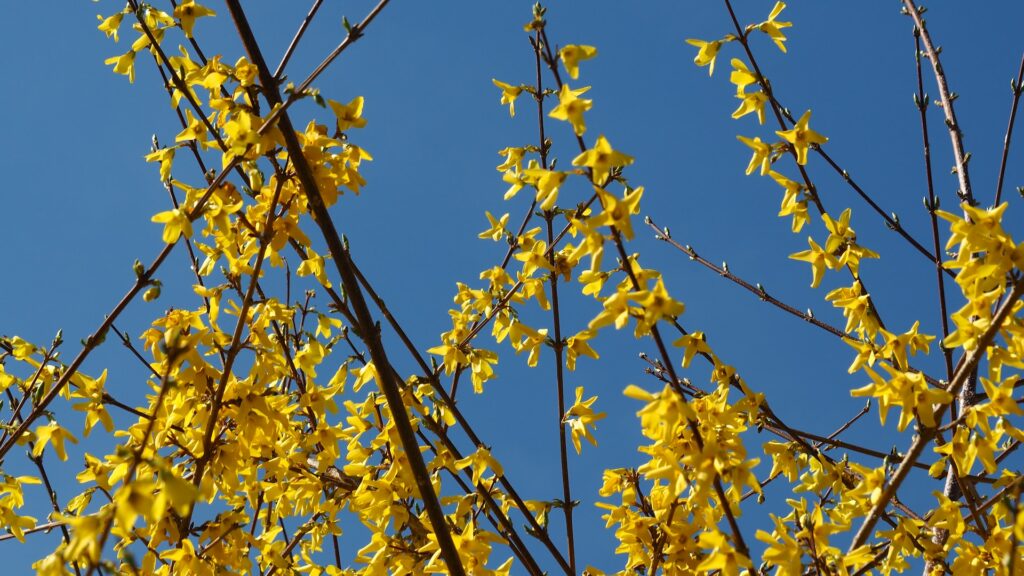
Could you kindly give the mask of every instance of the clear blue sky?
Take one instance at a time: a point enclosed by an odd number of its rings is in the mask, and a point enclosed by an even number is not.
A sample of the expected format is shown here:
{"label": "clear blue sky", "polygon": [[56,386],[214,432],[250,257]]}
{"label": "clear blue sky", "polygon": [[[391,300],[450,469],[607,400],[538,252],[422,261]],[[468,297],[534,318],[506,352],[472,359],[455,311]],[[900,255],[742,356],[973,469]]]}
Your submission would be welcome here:
{"label": "clear blue sky", "polygon": [[[491,78],[516,84],[533,82],[533,55],[521,26],[529,19],[531,2],[406,2],[395,0],[350,50],[315,84],[329,97],[343,102],[362,94],[369,125],[353,137],[376,158],[362,170],[369,183],[360,197],[348,195],[332,210],[359,264],[423,351],[446,329],[456,280],[475,284],[479,272],[499,262],[505,246],[475,239],[487,225],[483,212],[511,212],[516,223],[528,205],[526,194],[504,203],[496,150],[537,141],[532,103],[524,95],[511,121]],[[112,73],[102,60],[124,52],[134,37],[125,25],[119,46],[96,31],[96,13],[113,14],[123,2],[73,2],[52,11],[21,1],[7,6],[0,53],[6,54],[0,108],[6,112],[0,167],[6,182],[0,221],[0,243],[5,246],[0,287],[0,332],[45,344],[63,327],[67,360],[130,285],[134,259],[148,262],[162,246],[159,227],[148,220],[168,204],[154,165],[143,162],[153,134],[170,143],[179,129],[154,68],[140,54],[135,85]],[[734,136],[773,135],[749,117],[734,122],[728,58],[740,55],[738,45],[724,48],[714,78],[691,63],[696,51],[685,38],[713,39],[732,31],[724,5],[714,2],[622,2],[554,3],[548,15],[551,42],[596,45],[598,59],[584,63],[580,85],[592,85],[587,142],[604,133],[617,148],[638,158],[627,177],[647,189],[641,209],[713,261],[728,260],[730,269],[800,309],[811,307],[826,321],[842,324],[822,296],[847,278],[835,273],[811,291],[809,266],[785,257],[806,247],[806,236],[824,237],[818,219],[797,236],[776,215],[781,193],[769,179],[742,175],[750,153]],[[915,88],[911,23],[894,2],[803,2],[786,8],[789,55],[782,55],[765,37],[755,40],[755,52],[781,100],[797,115],[813,108],[813,127],[831,139],[827,149],[885,209],[897,212],[908,231],[929,245],[919,122],[911,98]],[[688,306],[682,325],[706,332],[717,353],[736,367],[753,389],[765,392],[780,416],[796,427],[827,434],[864,404],[847,393],[866,379],[845,374],[853,353],[839,341],[770,307],[652,239],[636,221],[642,262],[663,272],[670,291]],[[1024,5],[995,1],[971,8],[938,4],[926,15],[954,90],[971,164],[975,194],[984,204],[991,202],[1010,100],[1008,80],[1017,70]],[[653,346],[606,332],[596,345],[603,362],[582,361],[567,386],[584,385],[609,415],[596,432],[601,446],[571,460],[581,563],[617,570],[622,562],[594,504],[603,469],[639,464],[637,405],[620,394],[628,383],[656,388],[636,354]],[[551,358],[533,371],[503,343],[499,380],[489,383],[485,396],[459,398],[519,489],[530,499],[560,498]],[[923,332],[939,333],[933,268],[884,226],[826,165],[813,157],[808,169],[833,214],[851,205],[860,242],[882,253],[882,260],[864,263],[863,273],[888,325],[903,330],[920,318]],[[357,22],[372,3],[327,1],[289,68],[298,82],[342,36],[341,15]],[[117,325],[137,336],[165,307],[192,304],[185,250],[177,250],[159,275],[166,292],[157,303],[134,303]],[[283,52],[308,2],[247,2],[256,35],[272,62]],[[140,399],[145,376],[112,337],[86,364],[88,374],[110,368],[108,383],[115,395]],[[200,21],[195,31],[205,51],[232,63],[242,53],[223,4],[212,2],[220,17]],[[930,110],[936,184],[945,209],[953,209],[956,184],[947,134],[934,105]],[[875,411],[848,436],[885,451],[906,444],[893,430],[879,431]],[[23,569],[55,541],[56,535],[31,537],[31,546],[0,542],[5,557]],[[575,332],[599,311],[594,301],[576,294],[565,311],[566,331]],[[562,166],[575,151],[567,124],[548,122]],[[1010,158],[1005,198],[1020,204],[1013,187],[1024,183],[1019,141]],[[736,1],[742,23],[759,22],[771,11],[771,1]],[[61,468],[57,489],[63,501],[71,497],[80,455]],[[767,504],[745,518],[749,542],[773,505]],[[312,112],[325,121],[328,112],[299,106],[293,114],[300,126]],[[403,373],[415,369],[398,350],[391,354]],[[938,374],[939,356],[914,362]],[[788,490],[780,484],[767,494],[778,503]],[[1020,206],[1013,205],[1006,219],[1020,223]],[[770,436],[750,437],[753,452]],[[703,369],[688,375],[703,383]],[[937,94],[929,74],[925,90]]]}

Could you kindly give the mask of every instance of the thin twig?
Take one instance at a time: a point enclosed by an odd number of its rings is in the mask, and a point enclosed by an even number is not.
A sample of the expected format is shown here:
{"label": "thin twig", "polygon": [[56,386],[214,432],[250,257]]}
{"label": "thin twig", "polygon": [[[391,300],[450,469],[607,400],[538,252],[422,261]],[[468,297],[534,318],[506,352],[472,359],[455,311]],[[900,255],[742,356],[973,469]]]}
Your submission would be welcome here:
{"label": "thin twig", "polygon": [[1003,146],[997,182],[997,189],[994,202],[995,207],[1000,204],[1009,150],[1017,111],[1022,91],[1024,91],[1024,55],[1023,53],[1016,82],[1013,86],[1013,96],[1009,118],[1006,133],[1004,137]]}
{"label": "thin twig", "polygon": [[938,87],[941,101],[941,107],[944,113],[953,149],[956,171],[960,186],[958,193],[961,199],[971,205],[975,205],[976,201],[973,195],[968,169],[968,158],[964,151],[961,128],[956,118],[953,101],[939,57],[938,51],[933,44],[929,33],[918,9],[912,0],[903,0],[904,5],[919,31],[927,56],[931,63]]}

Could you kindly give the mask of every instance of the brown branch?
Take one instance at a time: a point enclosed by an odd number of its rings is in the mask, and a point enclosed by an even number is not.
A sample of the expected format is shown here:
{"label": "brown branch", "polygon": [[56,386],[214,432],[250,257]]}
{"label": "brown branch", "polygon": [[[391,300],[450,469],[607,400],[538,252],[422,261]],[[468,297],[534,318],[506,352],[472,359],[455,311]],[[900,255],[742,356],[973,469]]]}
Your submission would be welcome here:
{"label": "brown branch", "polygon": [[[935,429],[922,429],[913,441],[889,482],[859,528],[849,547],[850,552],[864,544],[870,536],[872,529],[894,495],[913,467],[913,464],[937,433]],[[1010,314],[1014,305],[1024,294],[1024,280],[1019,279],[1014,282],[1012,291],[996,312],[989,326],[978,339],[977,347],[962,359],[953,378],[945,390],[955,396],[965,385],[969,377],[975,374],[975,369],[1006,319]],[[935,420],[939,421],[949,407],[947,403],[936,409]]]}
{"label": "brown branch", "polygon": [[961,200],[975,206],[976,202],[972,192],[968,168],[968,159],[963,147],[962,132],[954,111],[953,101],[947,84],[947,80],[940,61],[938,52],[933,44],[929,33],[918,9],[912,0],[903,0],[903,4],[914,21],[915,25],[920,31],[921,38],[928,58],[931,62],[935,77],[938,86],[941,103],[951,140],[960,188],[957,193]]}
{"label": "brown branch", "polygon": [[322,4],[323,0],[314,0],[313,4],[297,30],[272,76],[280,82],[283,77],[284,70],[311,22]]}
{"label": "brown branch", "polygon": [[[918,91],[915,97],[915,104],[918,109],[922,133],[923,149],[928,195],[925,204],[930,216],[933,244],[933,255],[935,260],[940,316],[944,339],[949,335],[949,325],[943,271],[952,272],[941,265],[942,255],[937,214],[939,203],[935,195],[930,150],[930,141],[927,120],[928,95],[924,92],[921,64],[920,35],[920,29],[914,27],[915,49],[915,63]],[[942,347],[942,351],[947,372],[946,378],[951,379],[953,373],[952,350]]]}
{"label": "brown branch", "polygon": [[1003,146],[997,183],[997,189],[994,202],[995,207],[1000,204],[1008,155],[1018,106],[1022,91],[1024,91],[1024,54],[1022,57],[1016,81],[1012,86],[1013,92],[1013,96],[1009,118],[1006,133],[1004,137]]}
{"label": "brown branch", "polygon": [[[546,210],[544,214],[548,243],[551,248],[548,252],[547,259],[551,269],[548,279],[551,292],[552,318],[554,342],[552,347],[555,363],[556,391],[556,422],[558,434],[563,510],[565,520],[566,538],[569,564],[572,574],[577,574],[573,514],[573,503],[571,492],[565,417],[566,416],[563,354],[565,343],[562,338],[560,306],[558,287],[559,276],[554,249],[555,244],[553,226],[554,211]],[[549,169],[547,140],[545,132],[544,97],[541,61],[541,32],[537,31],[531,39],[535,59],[537,119],[538,125],[539,149],[542,168]]]}
{"label": "brown branch", "polygon": [[[348,252],[344,248],[327,208],[287,113],[281,111],[278,121],[290,159],[309,202],[315,221],[320,228],[339,273],[346,294],[357,317],[359,330],[367,345],[378,374],[378,385],[385,396],[419,491],[437,539],[440,550],[450,573],[461,576],[465,573],[447,525],[447,521],[431,482],[403,400],[381,341],[378,327],[374,321],[365,302],[357,279],[351,268]],[[283,104],[274,78],[268,68],[239,1],[227,0],[227,4],[249,58],[257,68],[264,96],[274,108]],[[350,32],[345,41],[350,42],[357,38]],[[387,0],[383,0],[372,15],[386,4]]]}

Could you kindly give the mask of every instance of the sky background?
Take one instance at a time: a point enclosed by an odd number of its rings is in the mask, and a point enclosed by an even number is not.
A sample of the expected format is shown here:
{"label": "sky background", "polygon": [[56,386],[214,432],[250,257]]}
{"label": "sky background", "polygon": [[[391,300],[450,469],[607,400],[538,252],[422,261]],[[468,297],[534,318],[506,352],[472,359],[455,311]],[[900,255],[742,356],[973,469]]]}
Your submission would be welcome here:
{"label": "sky background", "polygon": [[[332,209],[338,228],[349,238],[357,262],[422,351],[439,343],[438,335],[448,328],[456,280],[479,286],[478,272],[499,263],[506,246],[475,238],[488,225],[483,212],[510,213],[516,225],[529,203],[527,193],[503,203],[498,150],[537,142],[535,110],[527,95],[519,98],[517,118],[511,119],[490,79],[516,84],[534,81],[534,58],[522,25],[530,19],[530,2],[404,2],[395,0],[315,85],[328,97],[343,102],[364,95],[367,127],[349,135],[376,159],[361,169],[369,183],[359,197],[348,194]],[[135,36],[125,24],[117,46],[96,29],[96,14],[110,15],[122,2],[72,2],[46,12],[21,1],[7,6],[0,53],[6,54],[0,108],[6,111],[0,168],[6,179],[0,221],[0,333],[46,344],[63,328],[66,362],[132,283],[132,261],[149,262],[161,248],[160,229],[149,217],[169,207],[154,164],[143,162],[153,134],[169,144],[180,129],[152,64],[140,54],[134,86],[102,62],[125,51]],[[637,158],[626,174],[632,184],[646,186],[641,212],[672,228],[673,237],[800,309],[811,308],[828,323],[844,324],[823,298],[829,289],[848,283],[848,275],[831,273],[818,290],[811,290],[809,265],[785,258],[825,235],[819,219],[794,236],[776,213],[782,192],[770,179],[743,175],[750,153],[735,135],[774,137],[774,126],[728,117],[738,104],[728,78],[729,58],[741,55],[738,44],[723,47],[714,77],[692,63],[696,51],[685,38],[715,39],[733,30],[724,5],[714,2],[603,2],[550,5],[548,35],[553,44],[591,44],[600,50],[573,86],[591,85],[586,142],[604,133],[614,147]],[[918,116],[911,97],[916,88],[911,22],[894,2],[802,2],[786,8],[788,56],[761,35],[754,38],[754,50],[779,99],[797,115],[812,108],[812,128],[831,138],[826,150],[887,210],[897,212],[907,231],[930,246]],[[706,331],[711,345],[794,427],[827,434],[864,405],[848,391],[866,383],[865,375],[846,375],[853,351],[838,340],[769,306],[655,240],[636,218],[637,239],[630,246],[644,265],[663,271],[668,289],[688,307],[680,322],[688,329]],[[995,1],[982,10],[938,4],[926,16],[949,78],[968,151],[975,194],[984,205],[991,204],[1010,101],[1009,80],[1017,71],[1024,4]],[[567,380],[567,393],[582,384],[609,416],[598,427],[599,446],[571,459],[580,564],[618,570],[623,563],[595,505],[602,469],[640,464],[638,405],[620,394],[628,383],[659,389],[636,354],[654,346],[607,329],[595,345],[603,361],[584,359]],[[554,380],[549,351],[532,371],[507,346],[478,343],[501,352],[500,378],[487,384],[484,396],[460,395],[460,403],[525,498],[560,498]],[[850,206],[860,243],[882,253],[882,260],[865,262],[861,270],[888,326],[902,332],[920,318],[923,332],[939,334],[934,268],[886,226],[813,154],[807,168],[831,214]],[[356,23],[373,4],[327,0],[288,69],[298,83],[343,36],[342,14]],[[158,275],[166,287],[158,302],[132,304],[117,325],[135,336],[169,306],[195,305],[185,251],[177,248]],[[246,2],[254,30],[269,61],[276,63],[308,8],[308,2]],[[143,399],[145,375],[113,337],[84,365],[87,374],[109,369],[108,387],[118,397]],[[195,32],[205,52],[233,63],[242,53],[224,4],[211,2],[220,17],[200,20]],[[949,140],[936,107],[929,108],[936,190],[946,209],[956,211]],[[907,444],[890,423],[883,431],[873,410],[847,436],[884,451]],[[31,536],[29,546],[0,541],[4,556],[23,570],[56,543],[56,534]],[[565,290],[563,327],[571,335],[601,309],[591,298]],[[751,507],[744,519],[748,541],[790,489],[779,481],[768,490],[768,504]],[[62,503],[74,495],[81,450],[63,465],[47,455]],[[560,167],[576,155],[569,124],[548,120]],[[1024,184],[1018,146],[1011,151],[1003,199],[1020,204],[1013,187]],[[774,2],[736,0],[742,24],[764,20]],[[331,121],[330,113],[304,102],[292,110],[294,122]],[[175,177],[198,184],[198,176],[183,153],[175,167]],[[940,483],[932,481],[914,493],[921,510]],[[933,347],[933,356],[913,363],[938,375],[941,357]],[[576,185],[563,191],[562,203],[573,205],[587,192]],[[406,355],[396,348],[390,355],[403,373],[414,371]],[[1014,204],[1006,215],[1008,229],[1020,231],[1020,207]],[[112,445],[99,433],[85,446],[94,452]],[[17,451],[4,471],[23,473]],[[791,177],[796,172],[787,158],[776,168]],[[771,436],[748,438],[752,453]],[[704,385],[706,370],[683,372]],[[926,68],[926,91],[935,99],[934,81]]]}

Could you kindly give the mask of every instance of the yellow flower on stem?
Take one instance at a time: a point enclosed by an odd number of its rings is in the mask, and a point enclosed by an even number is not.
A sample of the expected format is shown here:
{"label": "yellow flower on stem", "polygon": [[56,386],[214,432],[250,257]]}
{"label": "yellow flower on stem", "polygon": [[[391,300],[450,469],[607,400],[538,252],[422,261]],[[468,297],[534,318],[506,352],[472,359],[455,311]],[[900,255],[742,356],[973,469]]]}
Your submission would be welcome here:
{"label": "yellow flower on stem", "polygon": [[784,43],[786,39],[780,29],[791,27],[792,22],[777,22],[776,19],[786,7],[786,4],[782,2],[777,2],[773,8],[767,20],[755,26],[755,28],[768,35],[783,53],[788,52]]}
{"label": "yellow flower on stem", "polygon": [[828,142],[828,138],[810,129],[808,126],[809,119],[811,115],[811,111],[807,110],[791,130],[783,131],[776,131],[776,134],[791,144],[796,153],[798,164],[805,165],[807,161],[807,151],[812,144],[823,144]]}
{"label": "yellow flower on stem", "polygon": [[770,170],[772,163],[772,145],[764,142],[758,137],[751,139],[738,134],[737,139],[738,139],[753,150],[753,155],[746,169],[745,174],[748,175],[752,173],[760,165],[760,175],[766,175]]}
{"label": "yellow flower on stem", "polygon": [[104,60],[104,64],[109,65],[113,65],[113,72],[118,74],[127,75],[130,83],[134,83],[135,75],[134,65],[135,55],[135,51],[131,50],[120,56],[115,56]]}
{"label": "yellow flower on stem", "polygon": [[584,388],[580,386],[575,389],[575,401],[563,417],[563,423],[569,425],[573,444],[577,454],[581,454],[581,446],[580,437],[584,438],[596,447],[598,442],[591,433],[590,428],[596,428],[596,422],[606,417],[605,413],[595,413],[592,406],[599,397],[595,396],[583,401]]}
{"label": "yellow flower on stem", "polygon": [[531,167],[523,171],[523,179],[528,183],[536,188],[537,192],[535,197],[539,205],[542,210],[551,210],[557,201],[558,193],[560,187],[564,182],[568,174],[564,172],[548,170],[543,168]]}
{"label": "yellow flower on stem", "polygon": [[192,226],[187,214],[183,209],[174,209],[168,211],[160,212],[152,217],[151,221],[155,223],[163,223],[164,227],[162,238],[164,242],[170,244],[176,242],[179,237],[183,234],[187,237],[192,236]]}
{"label": "yellow flower on stem", "polygon": [[52,444],[53,448],[60,460],[67,461],[67,455],[65,449],[65,441],[77,444],[78,440],[69,432],[55,422],[50,423],[39,427],[35,430],[36,442],[32,453],[33,457],[39,457],[47,444]]}
{"label": "yellow flower on stem", "polygon": [[812,265],[812,282],[811,287],[815,288],[820,284],[825,268],[831,269],[835,269],[839,267],[839,263],[837,259],[826,251],[811,238],[807,237],[810,249],[789,255],[790,259],[805,261]]}
{"label": "yellow flower on stem", "polygon": [[759,124],[764,124],[765,118],[765,105],[769,99],[763,91],[758,91],[751,93],[740,92],[735,96],[742,101],[740,105],[732,114],[732,118],[737,119],[751,113],[756,113],[758,118]]}
{"label": "yellow flower on stem", "polygon": [[578,96],[588,91],[590,86],[575,90],[571,89],[567,84],[563,84],[559,93],[559,104],[549,113],[549,117],[564,121],[568,121],[572,124],[574,131],[577,136],[582,136],[586,130],[583,113],[589,110],[592,106],[592,100],[578,98]]}
{"label": "yellow flower on stem", "polygon": [[181,27],[187,38],[192,38],[192,33],[196,19],[202,17],[215,16],[216,14],[213,10],[198,4],[193,0],[186,0],[176,7],[173,13],[175,17],[179,19]]}
{"label": "yellow flower on stem", "polygon": [[514,104],[515,100],[521,93],[523,89],[521,86],[512,86],[503,82],[493,79],[492,80],[493,84],[502,90],[502,94],[500,103],[503,105],[508,104],[509,108],[510,116],[514,118]]}
{"label": "yellow flower on stem", "polygon": [[112,37],[115,42],[119,42],[118,31],[126,11],[122,11],[106,18],[105,18],[97,14],[97,19],[101,20],[100,26],[96,27],[108,37]]}
{"label": "yellow flower on stem", "polygon": [[594,331],[586,329],[567,339],[565,347],[566,353],[566,361],[567,367],[570,371],[574,371],[576,366],[576,361],[579,356],[587,356],[595,359],[599,359],[598,353],[590,346],[589,341],[596,335]]}
{"label": "yellow flower on stem", "polygon": [[737,94],[743,94],[747,85],[755,84],[758,80],[758,76],[748,69],[745,63],[741,60],[737,58],[733,58],[730,62],[734,69],[730,75],[730,81],[737,86]]}
{"label": "yellow flower on stem", "polygon": [[526,151],[525,148],[519,147],[508,147],[497,152],[506,158],[503,163],[496,167],[497,171],[520,170],[522,167],[522,162]]}
{"label": "yellow flower on stem", "polygon": [[594,147],[581,153],[572,161],[572,165],[591,168],[593,172],[592,180],[595,185],[602,186],[609,174],[612,168],[630,165],[634,161],[633,157],[614,150],[606,138],[602,134],[597,140]]}
{"label": "yellow flower on stem", "polygon": [[160,177],[162,182],[166,182],[170,180],[173,161],[176,149],[175,147],[171,147],[161,149],[146,155],[144,159],[148,162],[160,162]]}
{"label": "yellow flower on stem", "polygon": [[631,216],[639,212],[639,202],[645,189],[641,186],[631,190],[627,189],[623,198],[620,199],[601,188],[595,188],[603,207],[603,211],[588,221],[588,225],[593,227],[604,226],[614,227],[629,241],[635,236],[631,224]]}
{"label": "yellow flower on stem", "polygon": [[358,128],[362,128],[366,126],[367,120],[362,117],[364,101],[362,96],[356,97],[346,105],[340,103],[333,100],[328,100],[328,104],[337,117],[337,126],[338,130],[343,132],[347,130],[351,127]]}
{"label": "yellow flower on stem", "polygon": [[497,220],[488,210],[485,214],[489,222],[491,227],[477,235],[481,239],[485,239],[489,238],[495,241],[499,241],[505,233],[505,228],[509,218],[509,213],[506,213]]}
{"label": "yellow flower on stem", "polygon": [[638,321],[637,335],[647,334],[653,326],[663,318],[675,318],[684,312],[685,306],[671,297],[664,286],[663,279],[659,277],[653,289],[639,291],[631,294],[630,298],[643,308],[643,318]]}
{"label": "yellow flower on stem", "polygon": [[568,45],[559,50],[559,56],[567,72],[572,79],[577,79],[579,74],[578,66],[580,61],[591,59],[597,55],[597,51],[596,47],[587,45]]}
{"label": "yellow flower on stem", "polygon": [[694,357],[698,354],[705,354],[709,355],[713,352],[706,342],[705,336],[703,332],[694,332],[683,336],[673,342],[673,346],[684,348],[684,356],[682,360],[682,367],[687,368]]}
{"label": "yellow flower on stem", "polygon": [[[685,42],[698,48],[697,56],[694,58],[694,62],[698,67],[709,66],[709,76],[713,75],[715,65],[715,61],[724,40],[717,40],[709,42],[697,39],[687,39]],[[731,35],[726,37],[726,41],[731,40]]]}

